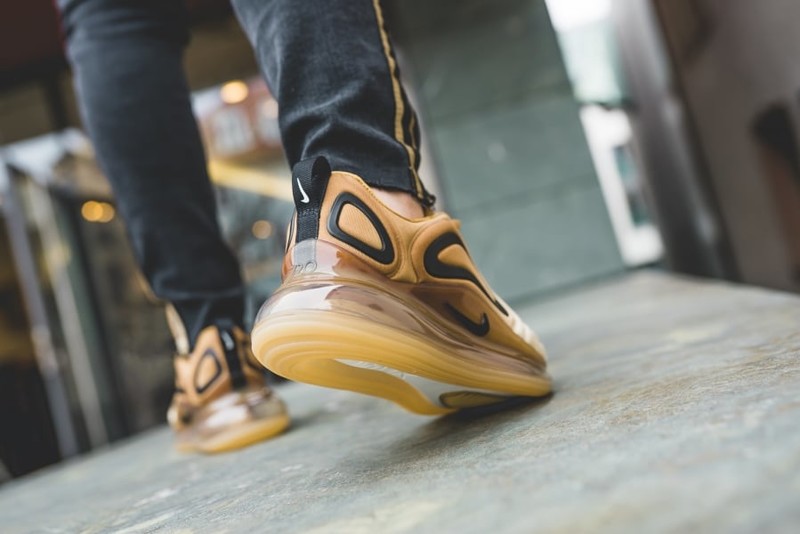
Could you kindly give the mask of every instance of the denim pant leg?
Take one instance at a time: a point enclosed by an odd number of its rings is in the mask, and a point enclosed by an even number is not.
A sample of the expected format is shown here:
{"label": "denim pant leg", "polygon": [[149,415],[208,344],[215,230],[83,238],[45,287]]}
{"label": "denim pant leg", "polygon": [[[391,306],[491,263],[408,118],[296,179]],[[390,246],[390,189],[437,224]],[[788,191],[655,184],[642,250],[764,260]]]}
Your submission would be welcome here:
{"label": "denim pant leg", "polygon": [[279,103],[281,135],[290,166],[308,157],[327,156],[334,170],[353,171],[371,185],[410,192],[426,203],[430,199],[417,175],[419,164],[419,130],[415,114],[400,83],[399,73],[378,0],[233,0],[234,9],[255,50],[263,75]]}
{"label": "denim pant leg", "polygon": [[182,0],[59,0],[67,36],[67,53],[72,64],[83,121],[94,144],[99,162],[110,180],[140,266],[156,295],[174,305],[186,327],[192,343],[202,328],[222,318],[242,324],[244,295],[238,262],[222,239],[217,219],[215,201],[206,168],[204,152],[191,108],[187,84],[182,66],[182,51],[189,38]]}

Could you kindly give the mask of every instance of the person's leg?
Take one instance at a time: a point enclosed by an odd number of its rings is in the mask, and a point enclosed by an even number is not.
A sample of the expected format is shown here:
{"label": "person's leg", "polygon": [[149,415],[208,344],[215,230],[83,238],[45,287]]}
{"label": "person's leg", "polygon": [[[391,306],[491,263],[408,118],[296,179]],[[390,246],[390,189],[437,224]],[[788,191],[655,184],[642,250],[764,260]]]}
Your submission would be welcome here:
{"label": "person's leg", "polygon": [[[430,415],[501,401],[515,395],[543,396],[552,390],[542,345],[519,317],[493,292],[472,261],[459,231],[459,223],[443,213],[423,212],[419,205],[430,201],[416,175],[418,156],[414,115],[402,90],[378,0],[234,0],[235,8],[253,44],[266,78],[278,100],[282,135],[292,171],[296,216],[289,235],[282,286],[261,308],[252,333],[255,356],[270,370],[289,379],[355,391],[392,400],[412,411]],[[417,212],[402,205],[405,198]]]}
{"label": "person's leg", "polygon": [[333,169],[356,173],[374,188],[412,194],[418,201],[404,207],[404,195],[382,195],[397,207],[419,210],[419,202],[427,206],[433,201],[417,175],[419,164],[419,129],[415,113],[400,82],[399,73],[378,0],[233,0],[235,11],[253,46],[264,77],[279,103],[279,119],[284,147],[290,167],[309,157],[324,156],[329,160]]}
{"label": "person's leg", "polygon": [[216,216],[215,201],[182,67],[182,51],[188,39],[183,0],[60,0],[71,62],[84,123],[92,139],[100,165],[109,178],[140,266],[157,296],[172,304],[179,318],[169,313],[178,351],[175,359],[176,387],[167,418],[177,434],[178,448],[214,452],[239,447],[273,436],[287,427],[290,421],[283,404],[266,385],[264,371],[252,355],[249,338],[242,328],[244,291],[237,260],[222,239]]}
{"label": "person's leg", "polygon": [[188,89],[182,65],[182,52],[188,40],[185,9],[181,0],[60,0],[67,39],[68,56],[72,65],[83,121],[94,144],[99,162],[111,183],[141,269],[158,297],[174,305],[186,328],[192,345],[202,329],[219,319],[228,319],[241,326],[243,321],[244,297],[238,262],[222,239],[216,215],[215,199],[206,169],[204,153],[190,103]]}

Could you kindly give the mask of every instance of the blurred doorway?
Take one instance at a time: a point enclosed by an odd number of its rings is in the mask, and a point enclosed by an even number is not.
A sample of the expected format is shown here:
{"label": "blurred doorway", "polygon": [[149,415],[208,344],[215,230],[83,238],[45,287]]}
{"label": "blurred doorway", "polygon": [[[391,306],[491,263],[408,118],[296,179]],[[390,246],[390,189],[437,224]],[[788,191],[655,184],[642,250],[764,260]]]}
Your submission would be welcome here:
{"label": "blurred doorway", "polygon": [[800,283],[800,152],[798,148],[797,138],[789,107],[784,104],[776,104],[767,108],[756,117],[752,126],[753,135],[763,169],[764,176],[772,196],[795,279]]}

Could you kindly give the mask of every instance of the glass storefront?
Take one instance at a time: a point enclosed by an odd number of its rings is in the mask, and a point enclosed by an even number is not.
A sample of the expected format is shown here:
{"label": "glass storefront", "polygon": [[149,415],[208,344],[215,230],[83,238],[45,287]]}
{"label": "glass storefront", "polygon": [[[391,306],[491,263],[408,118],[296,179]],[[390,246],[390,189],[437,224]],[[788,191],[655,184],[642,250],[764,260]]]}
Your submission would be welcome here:
{"label": "glass storefront", "polygon": [[[50,415],[64,457],[162,423],[172,391],[172,343],[161,306],[138,271],[107,180],[97,167],[90,144],[80,132],[68,130],[4,148],[3,160],[10,172],[3,198],[13,197],[16,210],[4,211],[4,218],[17,218],[17,241],[22,241],[6,259],[7,265],[32,271],[22,291],[26,302],[38,301],[42,310],[38,328],[40,341],[28,353],[36,353],[39,370],[59,382],[55,390],[46,390],[52,403],[54,393],[67,409]],[[284,160],[277,125],[277,105],[261,80],[231,82],[194,95],[195,108],[208,154],[209,169],[215,188],[224,236],[241,261],[247,292],[247,319],[252,321],[259,306],[279,284],[288,221],[293,211],[289,170]],[[0,314],[0,327],[19,323],[14,335],[4,336],[2,355],[22,353],[9,343],[27,337],[29,317],[8,317]],[[24,310],[4,293],[4,310]]]}

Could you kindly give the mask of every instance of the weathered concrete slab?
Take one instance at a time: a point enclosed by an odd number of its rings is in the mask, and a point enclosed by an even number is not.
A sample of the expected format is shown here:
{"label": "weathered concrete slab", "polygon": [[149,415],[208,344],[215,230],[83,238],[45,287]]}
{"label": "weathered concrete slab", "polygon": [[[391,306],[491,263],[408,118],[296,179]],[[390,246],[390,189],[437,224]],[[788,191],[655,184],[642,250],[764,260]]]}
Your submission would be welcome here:
{"label": "weathered concrete slab", "polygon": [[345,393],[295,385],[283,388],[297,418],[294,430],[280,438],[235,454],[206,457],[180,455],[172,451],[168,432],[161,429],[109,450],[0,488],[0,532],[242,532],[579,532],[583,531],[680,532],[800,532],[800,298],[772,292],[641,274],[523,309],[523,314],[541,333],[550,349],[558,391],[551,400],[514,406],[506,411],[432,420],[406,414],[388,403]]}

